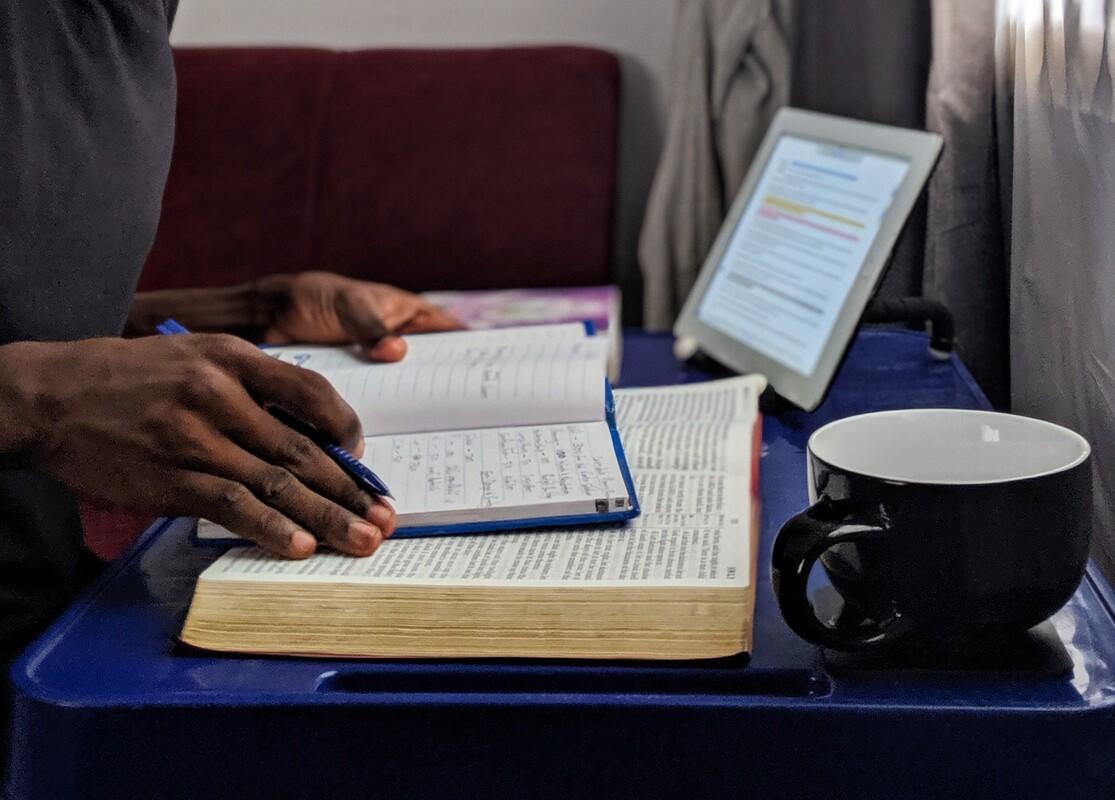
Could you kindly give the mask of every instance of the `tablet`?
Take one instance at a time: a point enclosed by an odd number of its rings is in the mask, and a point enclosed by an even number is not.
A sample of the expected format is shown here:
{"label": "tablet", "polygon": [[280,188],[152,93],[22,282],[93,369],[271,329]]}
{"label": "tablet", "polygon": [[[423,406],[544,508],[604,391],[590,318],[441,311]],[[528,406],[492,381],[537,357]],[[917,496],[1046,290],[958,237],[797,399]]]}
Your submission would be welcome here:
{"label": "tablet", "polygon": [[881,279],[895,243],[940,154],[943,139],[937,135],[786,108],[777,114],[737,195],[674,328],[674,334],[733,370],[762,373],[779,396],[808,411],[819,405],[847,349],[867,303]]}

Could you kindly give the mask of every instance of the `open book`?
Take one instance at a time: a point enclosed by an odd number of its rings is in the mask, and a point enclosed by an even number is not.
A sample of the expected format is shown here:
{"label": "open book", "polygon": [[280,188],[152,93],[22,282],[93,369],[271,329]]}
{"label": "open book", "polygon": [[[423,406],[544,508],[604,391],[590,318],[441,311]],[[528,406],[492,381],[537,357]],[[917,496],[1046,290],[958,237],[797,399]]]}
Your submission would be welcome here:
{"label": "open book", "polygon": [[[408,355],[397,364],[370,364],[350,348],[291,345],[267,350],[275,357],[324,375],[360,416],[366,437],[362,462],[379,475],[392,492],[399,522],[396,537],[619,521],[638,515],[639,507],[612,412],[611,393],[605,377],[607,343],[576,323],[498,330],[407,336]],[[197,539],[228,539],[228,531],[204,521],[198,527]]]}
{"label": "open book", "polygon": [[461,536],[387,541],[368,559],[321,551],[305,561],[285,561],[253,548],[231,549],[201,574],[181,637],[189,645],[220,651],[350,657],[517,657],[687,659],[721,657],[749,651],[754,605],[758,505],[756,497],[760,433],[757,398],[765,383],[755,376],[687,386],[616,391],[617,413],[643,504],[643,515],[623,526],[518,532],[496,537]]}

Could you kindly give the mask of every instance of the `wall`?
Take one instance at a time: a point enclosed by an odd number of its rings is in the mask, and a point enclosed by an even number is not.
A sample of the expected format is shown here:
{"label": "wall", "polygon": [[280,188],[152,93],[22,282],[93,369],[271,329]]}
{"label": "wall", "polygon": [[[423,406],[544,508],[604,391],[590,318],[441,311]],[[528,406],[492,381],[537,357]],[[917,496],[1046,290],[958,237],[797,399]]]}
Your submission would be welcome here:
{"label": "wall", "polygon": [[[293,44],[349,48],[381,46],[455,46],[554,43],[584,44],[610,49],[622,58],[624,93],[616,251],[617,268],[631,295],[637,236],[646,197],[661,144],[671,34],[675,0],[431,0],[235,0],[182,0],[172,39],[178,44]],[[635,297],[628,297],[625,312],[633,312]]]}

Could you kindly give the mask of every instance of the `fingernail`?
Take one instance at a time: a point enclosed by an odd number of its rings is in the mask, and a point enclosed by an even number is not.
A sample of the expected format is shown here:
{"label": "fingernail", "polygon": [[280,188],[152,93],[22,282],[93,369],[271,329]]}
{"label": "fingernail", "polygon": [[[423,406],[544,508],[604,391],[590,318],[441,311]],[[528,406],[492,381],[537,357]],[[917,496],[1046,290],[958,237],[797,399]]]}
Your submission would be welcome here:
{"label": "fingernail", "polygon": [[407,343],[402,339],[395,336],[386,336],[374,345],[367,349],[367,353],[370,359],[374,361],[394,362],[403,359],[407,352]]}
{"label": "fingernail", "polygon": [[291,536],[290,545],[291,549],[296,556],[307,556],[314,552],[316,545],[316,539],[310,534],[303,530],[295,530]]}
{"label": "fingernail", "polygon": [[378,503],[372,505],[368,515],[369,519],[379,527],[383,531],[390,527],[394,521],[395,515],[393,510],[382,504]]}
{"label": "fingernail", "polygon": [[363,553],[370,553],[382,540],[382,533],[376,528],[364,522],[352,522],[348,529],[348,537],[351,544],[354,548]]}

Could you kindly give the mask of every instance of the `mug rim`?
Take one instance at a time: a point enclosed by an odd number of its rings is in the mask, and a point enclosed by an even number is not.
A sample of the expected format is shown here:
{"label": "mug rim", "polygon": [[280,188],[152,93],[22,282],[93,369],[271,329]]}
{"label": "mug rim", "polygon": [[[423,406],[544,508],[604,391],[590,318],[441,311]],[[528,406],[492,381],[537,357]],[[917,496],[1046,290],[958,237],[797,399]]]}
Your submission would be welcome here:
{"label": "mug rim", "polygon": [[[925,408],[894,409],[856,414],[830,421],[813,432],[808,439],[806,449],[808,455],[840,471],[876,480],[913,485],[942,486],[972,486],[1005,484],[1037,479],[1070,471],[1087,461],[1091,454],[1091,445],[1083,435],[1067,427],[1047,420],[1020,414],[981,409]],[[890,416],[899,414],[934,415],[978,415],[990,418],[1009,418],[1015,420],[1021,419],[1065,434],[1081,446],[1081,453],[1070,462],[1041,472],[1007,477],[983,479],[914,479],[868,472],[844,466],[820,455],[814,449],[815,440],[818,435],[830,428],[864,418]]]}

